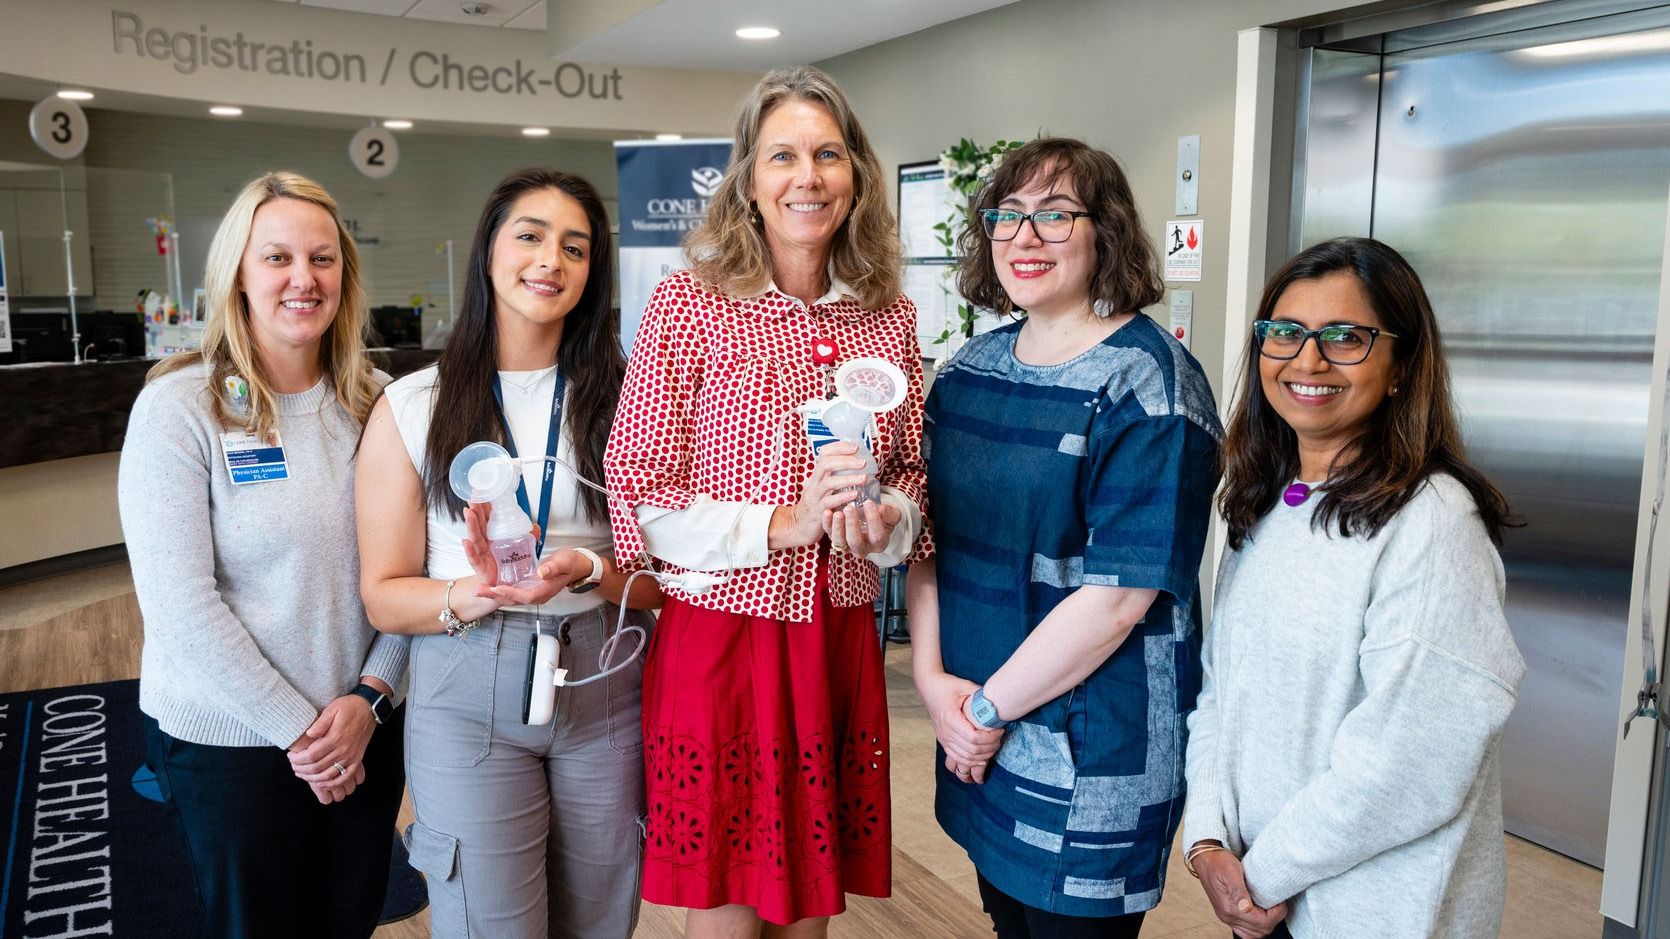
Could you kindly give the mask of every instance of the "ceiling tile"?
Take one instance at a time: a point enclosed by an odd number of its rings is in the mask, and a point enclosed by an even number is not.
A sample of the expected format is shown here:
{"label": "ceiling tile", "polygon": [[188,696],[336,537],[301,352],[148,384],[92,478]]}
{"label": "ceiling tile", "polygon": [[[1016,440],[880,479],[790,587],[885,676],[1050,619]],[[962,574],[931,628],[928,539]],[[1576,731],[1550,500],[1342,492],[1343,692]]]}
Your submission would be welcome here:
{"label": "ceiling tile", "polygon": [[403,16],[413,4],[415,0],[300,0],[303,5],[370,14],[392,16]]}
{"label": "ceiling tile", "polygon": [[547,3],[543,0],[530,4],[526,11],[510,20],[506,26],[511,28],[541,30],[547,29]]}
{"label": "ceiling tile", "polygon": [[478,16],[468,15],[462,12],[463,0],[418,0],[405,14],[406,18],[479,26],[501,27],[514,16],[523,12],[526,0],[478,0],[479,4],[487,8],[486,12]]}

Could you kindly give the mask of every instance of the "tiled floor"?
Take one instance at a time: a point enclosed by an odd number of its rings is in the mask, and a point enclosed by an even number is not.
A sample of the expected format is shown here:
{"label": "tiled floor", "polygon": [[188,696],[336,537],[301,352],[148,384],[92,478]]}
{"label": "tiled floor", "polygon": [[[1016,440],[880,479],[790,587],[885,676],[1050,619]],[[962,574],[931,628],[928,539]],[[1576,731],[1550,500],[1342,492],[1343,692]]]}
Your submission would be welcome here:
{"label": "tiled floor", "polygon": [[[886,654],[891,719],[895,860],[895,897],[886,901],[854,900],[848,914],[835,920],[832,937],[989,937],[979,906],[973,871],[961,850],[942,833],[932,815],[932,727],[910,683],[909,646],[894,646]],[[125,563],[0,589],[0,691],[136,676],[139,617]],[[1513,837],[1507,837],[1510,877],[1507,916],[1501,936],[1513,939],[1591,939],[1600,935],[1600,872]],[[1181,852],[1174,853],[1164,900],[1145,920],[1144,939],[1226,939],[1228,933],[1214,918],[1202,892],[1181,867]],[[682,918],[677,911],[646,905],[638,936],[654,939],[677,936]],[[377,930],[378,939],[420,939],[428,934],[426,915]],[[70,647],[99,649],[97,661],[85,661],[69,651]]]}

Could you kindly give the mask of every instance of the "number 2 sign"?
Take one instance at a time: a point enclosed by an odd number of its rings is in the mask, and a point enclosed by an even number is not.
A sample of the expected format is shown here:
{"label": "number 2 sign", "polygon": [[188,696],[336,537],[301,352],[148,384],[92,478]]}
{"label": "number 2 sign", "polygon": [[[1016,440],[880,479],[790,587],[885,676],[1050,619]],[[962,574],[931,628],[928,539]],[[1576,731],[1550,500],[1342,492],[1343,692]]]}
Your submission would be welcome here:
{"label": "number 2 sign", "polygon": [[83,152],[89,137],[88,123],[82,109],[72,101],[59,98],[55,95],[40,100],[31,110],[29,120],[30,134],[37,146],[52,157],[62,160],[74,159]]}
{"label": "number 2 sign", "polygon": [[350,159],[359,172],[372,179],[382,179],[388,177],[396,170],[399,159],[399,147],[394,135],[384,128],[372,126],[361,129],[355,134],[349,145]]}

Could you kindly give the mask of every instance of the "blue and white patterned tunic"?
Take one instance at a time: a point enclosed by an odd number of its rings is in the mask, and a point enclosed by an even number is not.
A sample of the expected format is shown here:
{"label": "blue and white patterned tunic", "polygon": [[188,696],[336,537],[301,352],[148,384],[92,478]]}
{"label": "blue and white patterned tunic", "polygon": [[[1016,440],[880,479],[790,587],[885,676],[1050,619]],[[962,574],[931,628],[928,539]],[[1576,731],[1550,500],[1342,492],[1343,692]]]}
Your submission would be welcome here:
{"label": "blue and white patterned tunic", "polygon": [[1056,605],[1083,584],[1156,589],[1160,595],[1118,650],[1077,688],[1012,722],[984,785],[960,782],[939,762],[935,813],[946,832],[967,850],[978,871],[998,889],[1030,906],[1072,916],[1105,917],[1147,910],[1159,903],[1167,858],[1183,805],[1186,723],[1201,683],[1198,579],[1214,493],[1222,431],[1209,385],[1196,359],[1152,320],[1140,314],[1093,348],[1063,364],[1031,367],[1013,356],[1019,324],[972,339],[934,381],[926,410],[929,504],[936,546],[942,655],[947,673],[985,682]]}

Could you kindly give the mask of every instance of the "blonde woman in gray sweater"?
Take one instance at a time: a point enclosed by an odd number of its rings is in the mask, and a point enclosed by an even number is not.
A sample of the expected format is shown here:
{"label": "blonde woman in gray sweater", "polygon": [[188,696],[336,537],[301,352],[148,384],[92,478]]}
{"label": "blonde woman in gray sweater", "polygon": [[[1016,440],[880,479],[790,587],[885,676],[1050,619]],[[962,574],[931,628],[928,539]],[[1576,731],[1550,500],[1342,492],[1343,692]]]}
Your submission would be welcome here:
{"label": "blonde woman in gray sweater", "polygon": [[1393,248],[1369,239],[1339,239],[1312,247],[1288,262],[1267,285],[1247,348],[1243,392],[1228,429],[1220,505],[1230,527],[1212,625],[1205,639],[1205,683],[1190,723],[1183,844],[1217,914],[1242,939],[1289,936],[1295,939],[1481,939],[1499,934],[1506,884],[1498,743],[1525,668],[1503,615],[1503,569],[1495,547],[1509,516],[1504,498],[1465,458],[1450,398],[1448,372],[1431,306],[1415,272]]}
{"label": "blonde woman in gray sweater", "polygon": [[370,936],[382,907],[392,830],[404,782],[400,715],[389,702],[407,667],[406,639],[374,632],[360,603],[353,506],[353,455],[362,425],[386,378],[363,355],[367,312],[355,247],[330,196],[316,184],[292,173],[270,173],[250,183],[235,199],[210,245],[205,277],[210,314],[201,350],[167,359],[155,366],[131,413],[118,473],[119,506],[145,629],[139,694],[147,732],[147,761],[184,834],[207,919],[203,934],[216,937]]}

